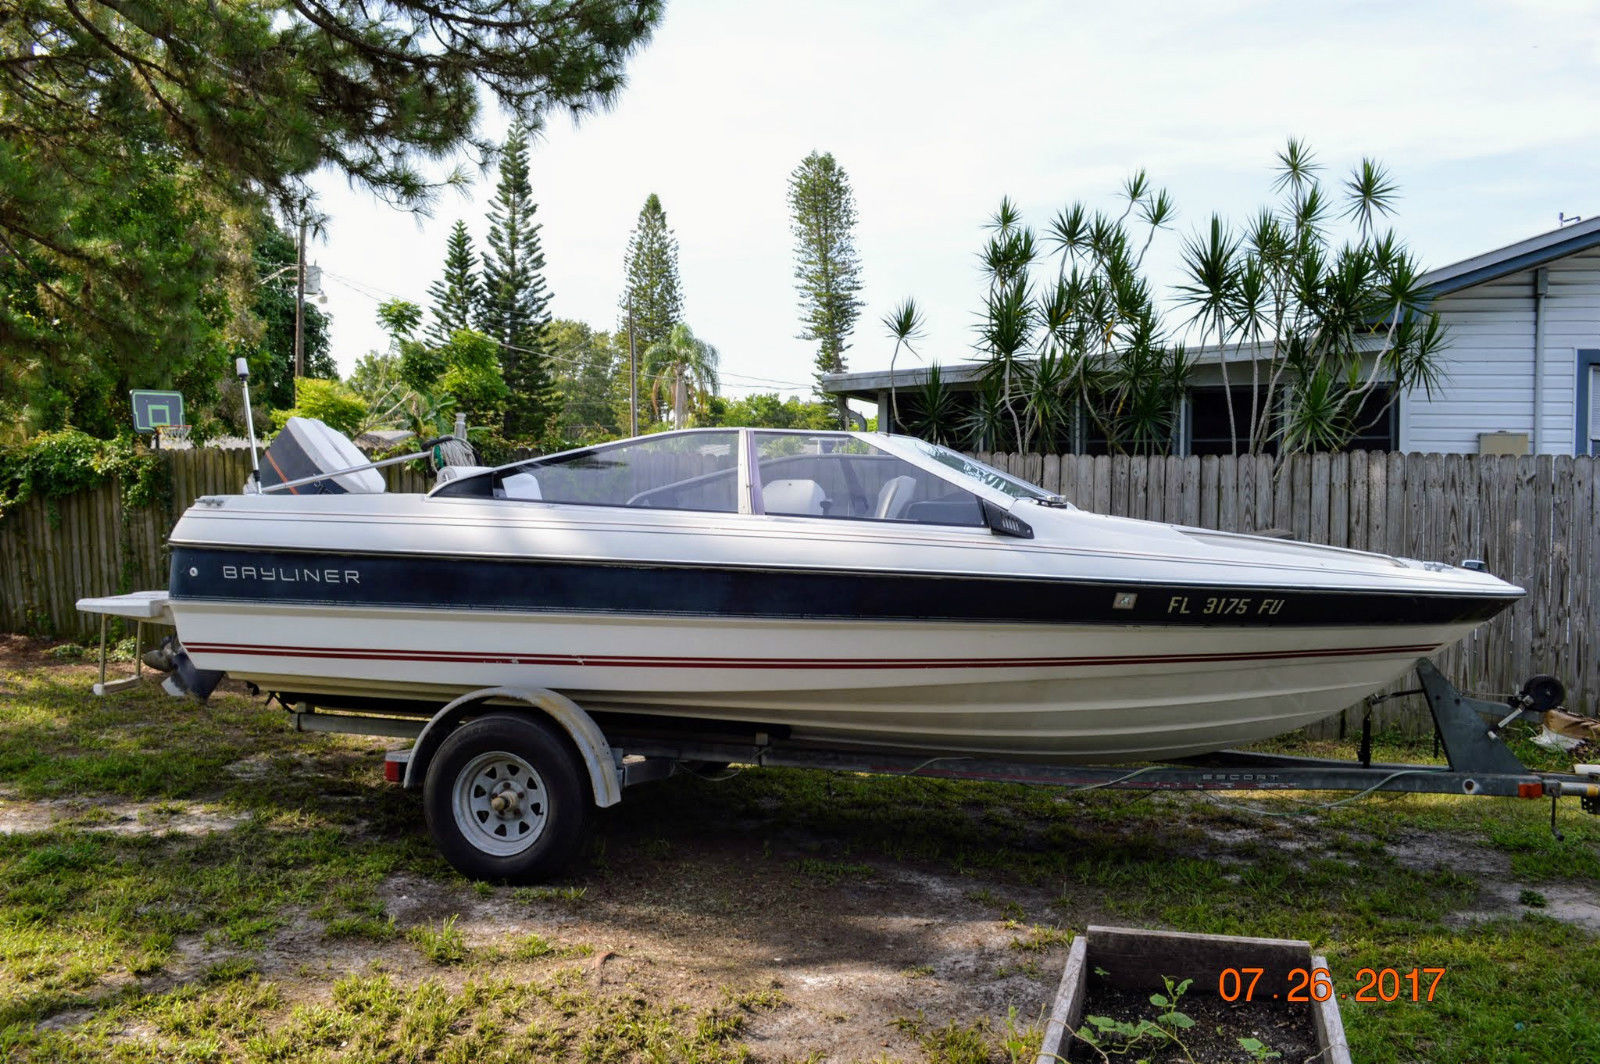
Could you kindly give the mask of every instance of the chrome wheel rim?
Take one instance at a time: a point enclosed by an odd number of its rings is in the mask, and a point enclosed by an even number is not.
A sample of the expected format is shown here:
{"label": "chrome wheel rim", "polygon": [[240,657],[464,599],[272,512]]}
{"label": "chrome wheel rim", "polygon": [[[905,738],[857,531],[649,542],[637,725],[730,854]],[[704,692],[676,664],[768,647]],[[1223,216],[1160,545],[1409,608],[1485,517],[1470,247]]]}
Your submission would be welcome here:
{"label": "chrome wheel rim", "polygon": [[497,856],[514,856],[527,850],[540,839],[549,817],[549,798],[541,775],[522,757],[501,751],[478,755],[456,775],[453,790],[453,811],[457,828],[476,849]]}

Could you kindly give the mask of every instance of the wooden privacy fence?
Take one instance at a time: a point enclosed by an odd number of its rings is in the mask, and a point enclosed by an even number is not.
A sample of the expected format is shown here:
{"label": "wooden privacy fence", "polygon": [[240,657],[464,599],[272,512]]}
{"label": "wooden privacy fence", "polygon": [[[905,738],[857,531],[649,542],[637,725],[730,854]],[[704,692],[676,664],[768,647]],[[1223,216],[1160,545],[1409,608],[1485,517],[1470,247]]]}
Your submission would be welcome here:
{"label": "wooden privacy fence", "polygon": [[[1600,708],[1600,588],[1600,490],[1593,459],[1362,453],[1273,458],[1263,456],[1160,458],[984,453],[980,459],[1055,491],[1090,511],[1234,531],[1281,529],[1307,541],[1457,563],[1466,558],[1483,558],[1490,571],[1529,589],[1527,598],[1440,659],[1442,669],[1468,689],[1496,692],[1511,690],[1534,672],[1550,672],[1569,684],[1571,707],[1591,713]],[[81,639],[91,637],[94,626],[72,606],[79,596],[167,586],[165,539],[178,515],[200,495],[238,492],[249,470],[247,451],[203,449],[169,452],[172,488],[167,504],[124,511],[115,482],[60,500],[30,499],[0,523],[0,631],[30,631]],[[386,469],[391,490],[424,491],[430,478],[404,469]],[[1414,707],[1388,709],[1382,716],[1418,730],[1428,725]]]}
{"label": "wooden privacy fence", "polygon": [[[1243,532],[1281,529],[1299,540],[1456,564],[1469,557],[1484,560],[1490,572],[1527,589],[1525,599],[1437,659],[1442,670],[1466,690],[1508,693],[1534,673],[1553,673],[1569,686],[1569,707],[1593,714],[1600,706],[1600,587],[1600,488],[1593,458],[1561,456],[1524,457],[1354,452],[1328,455],[1151,458],[1068,455],[979,454],[981,460],[1047,488],[1094,512]],[[1410,730],[1432,730],[1425,710],[1416,704],[1379,713],[1383,721],[1397,720]]]}

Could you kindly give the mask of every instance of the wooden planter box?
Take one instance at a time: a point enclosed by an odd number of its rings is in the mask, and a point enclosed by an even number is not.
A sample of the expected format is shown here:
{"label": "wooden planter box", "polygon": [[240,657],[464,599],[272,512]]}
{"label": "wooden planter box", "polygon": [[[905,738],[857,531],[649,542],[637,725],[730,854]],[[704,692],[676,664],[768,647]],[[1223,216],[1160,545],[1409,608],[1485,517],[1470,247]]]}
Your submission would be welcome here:
{"label": "wooden planter box", "polygon": [[[1252,1000],[1273,1001],[1272,994],[1287,995],[1287,989],[1303,977],[1289,975],[1296,969],[1326,969],[1326,959],[1313,955],[1308,942],[1092,926],[1072,944],[1058,993],[1049,1018],[1036,1064],[1059,1064],[1066,1059],[1083,1018],[1091,972],[1103,970],[1105,983],[1121,989],[1162,991],[1164,977],[1194,980],[1186,997],[1218,995],[1219,978],[1225,969],[1262,968]],[[1302,1005],[1285,1003],[1283,1007],[1309,1009],[1322,1064],[1351,1064],[1335,993],[1326,1000]]]}

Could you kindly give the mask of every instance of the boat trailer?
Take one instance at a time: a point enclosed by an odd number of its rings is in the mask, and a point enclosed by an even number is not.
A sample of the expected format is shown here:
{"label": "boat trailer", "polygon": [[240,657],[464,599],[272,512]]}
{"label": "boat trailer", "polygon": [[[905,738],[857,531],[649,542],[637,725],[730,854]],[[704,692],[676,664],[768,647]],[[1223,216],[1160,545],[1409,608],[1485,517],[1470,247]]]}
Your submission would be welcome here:
{"label": "boat trailer", "polygon": [[[1231,750],[1167,763],[1132,766],[1067,765],[956,755],[924,756],[798,743],[756,731],[752,741],[720,741],[634,733],[615,727],[602,734],[605,749],[571,733],[593,780],[609,754],[617,789],[607,801],[596,784],[597,806],[620,801],[619,789],[709,765],[805,768],[858,773],[1050,786],[1070,790],[1351,792],[1357,798],[1380,792],[1551,799],[1550,828],[1558,838],[1557,803],[1562,796],[1578,797],[1584,812],[1600,815],[1600,764],[1576,764],[1572,773],[1535,772],[1523,765],[1501,739],[1502,729],[1515,720],[1537,723],[1565,694],[1546,677],[1501,702],[1462,694],[1428,659],[1416,661],[1420,688],[1369,697],[1356,761]],[[418,746],[388,753],[388,778],[412,789],[422,787],[437,740],[430,746],[427,733],[437,731],[449,707],[429,721],[322,711],[301,703],[289,707],[296,729],[419,738]],[[1373,762],[1370,709],[1385,699],[1421,694],[1431,710],[1446,765]],[[500,691],[475,693],[457,700],[455,712],[498,696],[547,704],[553,693]],[[589,716],[561,695],[552,696],[587,720]]]}
{"label": "boat trailer", "polygon": [[[464,694],[427,717],[377,710],[322,709],[287,695],[286,708],[297,730],[411,739],[413,746],[386,754],[385,777],[423,794],[424,810],[436,844],[450,861],[469,876],[498,879],[551,875],[576,853],[590,807],[615,805],[629,786],[712,765],[750,765],[1049,786],[1071,790],[1352,792],[1343,802],[1380,792],[1551,799],[1550,826],[1558,839],[1557,806],[1562,796],[1576,796],[1587,814],[1600,814],[1600,764],[1576,764],[1572,773],[1536,772],[1525,767],[1505,744],[1500,732],[1514,720],[1541,723],[1565,696],[1559,682],[1538,676],[1516,694],[1498,701],[1462,694],[1427,658],[1415,665],[1420,688],[1369,698],[1356,761],[1230,750],[1161,764],[1097,766],[993,759],[980,756],[906,754],[793,741],[777,729],[706,736],[647,730],[658,725],[608,721],[606,729],[570,698],[549,690],[490,688]],[[1384,699],[1420,693],[1430,710],[1446,765],[1373,762],[1370,708]],[[93,693],[106,696],[140,683],[141,669],[120,680],[106,677],[106,617],[134,620],[141,650],[145,624],[172,624],[165,591],[79,600],[79,609],[101,614],[100,677]]]}

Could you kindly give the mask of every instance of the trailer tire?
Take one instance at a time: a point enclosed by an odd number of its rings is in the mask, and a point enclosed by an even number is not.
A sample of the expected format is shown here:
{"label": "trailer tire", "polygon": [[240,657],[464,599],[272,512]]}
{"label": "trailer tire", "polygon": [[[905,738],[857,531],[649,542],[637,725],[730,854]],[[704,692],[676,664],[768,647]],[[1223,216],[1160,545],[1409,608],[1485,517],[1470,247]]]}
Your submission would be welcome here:
{"label": "trailer tire", "polygon": [[582,768],[565,740],[552,725],[523,715],[497,712],[462,725],[444,739],[427,769],[423,799],[425,818],[437,848],[452,866],[473,879],[518,882],[551,877],[565,868],[576,855],[585,837],[589,803]]}

